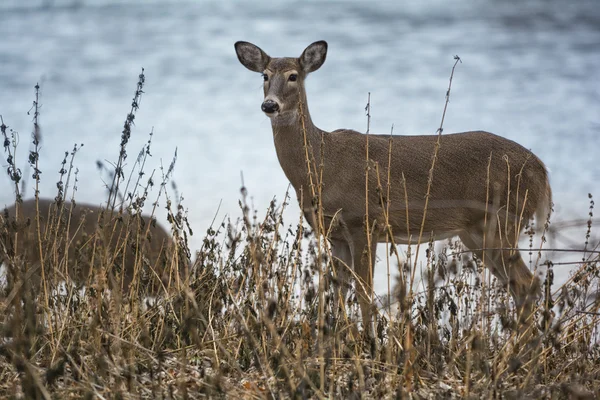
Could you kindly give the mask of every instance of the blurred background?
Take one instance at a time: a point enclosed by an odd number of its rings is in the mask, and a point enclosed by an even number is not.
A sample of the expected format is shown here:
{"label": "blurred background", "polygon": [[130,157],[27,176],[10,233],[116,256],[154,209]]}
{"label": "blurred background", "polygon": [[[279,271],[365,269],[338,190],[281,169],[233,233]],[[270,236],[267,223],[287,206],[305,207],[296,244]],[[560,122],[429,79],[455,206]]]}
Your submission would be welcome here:
{"label": "blurred background", "polygon": [[[401,135],[434,134],[439,125],[454,54],[464,61],[457,66],[444,127],[446,133],[482,129],[513,139],[537,154],[549,166],[555,204],[552,226],[557,228],[550,245],[583,248],[589,204],[588,192],[600,197],[600,10],[597,0],[471,1],[368,2],[178,1],[75,0],[3,0],[0,4],[0,115],[20,139],[17,163],[31,176],[25,165],[33,126],[30,111],[36,82],[41,83],[41,196],[55,197],[61,159],[76,144],[85,144],[74,160],[79,172],[78,201],[99,204],[106,198],[106,175],[97,169],[97,160],[106,164],[117,161],[121,132],[142,66],[145,70],[146,83],[129,148],[128,167],[154,130],[149,170],[169,164],[177,147],[178,155],[174,178],[195,232],[191,248],[198,247],[211,221],[239,217],[241,171],[253,205],[261,216],[275,196],[281,203],[288,185],[275,153],[269,119],[260,111],[263,78],[245,69],[236,58],[233,45],[238,39],[253,42],[273,56],[298,56],[309,43],[323,39],[329,42],[327,62],[307,80],[307,91],[312,120],[322,129],[350,128],[365,132],[367,123],[364,110],[370,91],[372,109],[371,132]],[[0,180],[0,205],[13,203],[14,191],[5,172],[7,153],[3,153]],[[298,208],[293,192],[285,223],[297,224]],[[384,289],[386,277],[380,266],[377,286]],[[33,180],[29,177],[26,197],[33,197]],[[567,261],[581,259],[578,254],[567,256]],[[568,265],[556,272],[566,277]]]}

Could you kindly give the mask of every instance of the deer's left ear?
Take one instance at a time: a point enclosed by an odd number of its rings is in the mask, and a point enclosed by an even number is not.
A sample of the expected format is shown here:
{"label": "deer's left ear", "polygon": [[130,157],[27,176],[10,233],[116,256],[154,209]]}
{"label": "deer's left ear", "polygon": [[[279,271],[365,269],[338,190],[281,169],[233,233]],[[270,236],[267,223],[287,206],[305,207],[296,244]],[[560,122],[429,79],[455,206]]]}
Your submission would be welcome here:
{"label": "deer's left ear", "polygon": [[323,41],[318,41],[313,43],[307,47],[299,58],[299,62],[301,66],[305,73],[309,73],[315,71],[321,67],[325,61],[328,47],[327,42]]}

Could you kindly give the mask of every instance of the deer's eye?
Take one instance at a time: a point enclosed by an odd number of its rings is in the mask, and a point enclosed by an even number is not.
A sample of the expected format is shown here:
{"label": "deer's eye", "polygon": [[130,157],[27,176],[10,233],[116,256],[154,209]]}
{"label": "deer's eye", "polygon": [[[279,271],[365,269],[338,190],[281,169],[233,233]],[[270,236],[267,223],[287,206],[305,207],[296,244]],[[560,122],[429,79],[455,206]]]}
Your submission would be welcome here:
{"label": "deer's eye", "polygon": [[294,82],[297,80],[297,74],[291,74],[288,78],[289,81]]}
{"label": "deer's eye", "polygon": [[263,78],[265,82],[269,80],[269,78],[267,74],[263,74]]}

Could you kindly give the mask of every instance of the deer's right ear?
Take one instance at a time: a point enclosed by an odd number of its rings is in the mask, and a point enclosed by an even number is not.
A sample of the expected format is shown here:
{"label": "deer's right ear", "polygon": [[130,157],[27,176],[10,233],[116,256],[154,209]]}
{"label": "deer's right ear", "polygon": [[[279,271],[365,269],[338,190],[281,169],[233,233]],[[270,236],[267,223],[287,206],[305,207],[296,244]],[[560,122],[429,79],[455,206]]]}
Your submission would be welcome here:
{"label": "deer's right ear", "polygon": [[251,43],[242,41],[235,42],[235,48],[239,61],[247,68],[252,71],[261,73],[265,70],[267,66],[270,61],[270,57],[263,51],[258,47]]}

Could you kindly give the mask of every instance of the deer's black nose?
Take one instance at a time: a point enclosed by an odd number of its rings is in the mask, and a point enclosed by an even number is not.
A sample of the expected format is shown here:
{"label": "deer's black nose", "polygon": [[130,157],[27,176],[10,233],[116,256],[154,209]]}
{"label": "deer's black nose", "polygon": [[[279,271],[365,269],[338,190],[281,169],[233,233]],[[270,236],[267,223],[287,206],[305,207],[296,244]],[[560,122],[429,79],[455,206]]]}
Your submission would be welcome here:
{"label": "deer's black nose", "polygon": [[262,104],[261,108],[263,112],[270,114],[275,112],[279,110],[279,104],[272,100],[267,100],[262,103]]}

